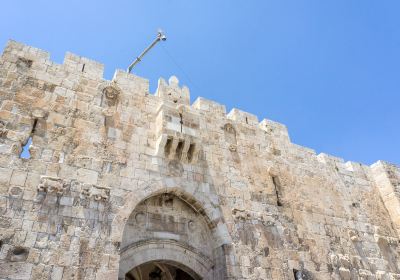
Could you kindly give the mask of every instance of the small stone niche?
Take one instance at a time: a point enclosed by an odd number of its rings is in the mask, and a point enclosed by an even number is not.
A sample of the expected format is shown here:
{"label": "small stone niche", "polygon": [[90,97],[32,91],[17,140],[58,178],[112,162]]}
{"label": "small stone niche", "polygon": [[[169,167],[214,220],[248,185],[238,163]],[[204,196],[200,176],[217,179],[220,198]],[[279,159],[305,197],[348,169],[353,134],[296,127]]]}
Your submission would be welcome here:
{"label": "small stone niche", "polygon": [[29,251],[27,248],[18,246],[16,247],[15,247],[9,251],[8,258],[11,262],[21,262],[26,260],[28,256],[29,252]]}
{"label": "small stone niche", "polygon": [[30,68],[31,68],[31,67],[33,63],[33,61],[29,59],[27,59],[23,57],[19,57],[16,63],[18,69],[21,70],[26,70]]}
{"label": "small stone niche", "polygon": [[310,273],[307,271],[303,269],[304,270],[293,269],[293,273],[294,277],[295,280],[311,280],[313,279]]}
{"label": "small stone niche", "polygon": [[281,196],[282,196],[281,191],[281,184],[279,178],[276,176],[271,176],[272,182],[273,183],[276,197],[276,202],[277,206],[283,206]]}
{"label": "small stone niche", "polygon": [[100,86],[100,88],[102,92],[101,106],[104,107],[114,107],[118,104],[119,98],[121,94],[121,89],[117,86],[115,82],[107,82]]}

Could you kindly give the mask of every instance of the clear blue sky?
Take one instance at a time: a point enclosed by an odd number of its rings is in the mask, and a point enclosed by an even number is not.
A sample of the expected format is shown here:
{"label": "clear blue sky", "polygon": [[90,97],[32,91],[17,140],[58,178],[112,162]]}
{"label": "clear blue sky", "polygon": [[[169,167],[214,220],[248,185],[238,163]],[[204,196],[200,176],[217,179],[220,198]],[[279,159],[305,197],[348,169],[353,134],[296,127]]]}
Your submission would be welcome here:
{"label": "clear blue sky", "polygon": [[[205,1],[164,0],[154,1],[76,1],[24,1],[14,0],[1,3],[2,15],[0,19],[0,45],[4,46],[9,38],[50,51],[54,61],[62,62],[66,50],[105,63],[105,77],[110,79],[117,68],[125,69],[132,59],[140,53],[153,38],[158,28],[163,28],[169,37],[163,48],[157,45],[134,71],[137,75],[148,78],[153,92],[159,76],[168,78],[173,73],[191,89],[192,101],[199,95],[226,105],[228,110],[234,107],[256,114],[260,120],[267,118],[286,124],[293,142],[349,160],[370,164],[380,159],[400,164],[400,93],[400,1],[353,1],[345,0],[327,1],[313,0]],[[167,52],[171,54],[175,62],[168,56]]]}

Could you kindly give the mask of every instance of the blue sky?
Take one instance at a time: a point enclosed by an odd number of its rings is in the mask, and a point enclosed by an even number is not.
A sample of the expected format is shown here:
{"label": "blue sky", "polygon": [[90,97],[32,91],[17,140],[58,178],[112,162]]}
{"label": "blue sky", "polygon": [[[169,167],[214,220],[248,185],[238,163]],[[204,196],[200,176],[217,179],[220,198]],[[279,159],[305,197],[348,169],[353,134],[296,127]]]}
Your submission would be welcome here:
{"label": "blue sky", "polygon": [[53,60],[61,63],[65,52],[69,51],[105,63],[105,77],[110,79],[117,68],[125,69],[134,57],[140,53],[153,38],[158,28],[164,29],[169,39],[161,46],[156,46],[134,70],[135,74],[148,78],[154,91],[159,77],[167,78],[174,74],[191,89],[192,102],[199,95],[226,105],[228,110],[234,107],[256,114],[260,120],[266,118],[287,124],[292,142],[349,160],[370,164],[380,159],[400,164],[400,133],[399,129],[400,113],[400,1],[351,1],[347,0],[325,1],[310,0],[242,1],[225,0],[181,1],[174,0],[144,1],[39,1],[3,1],[0,22],[0,45],[4,46],[9,38],[50,51]]}

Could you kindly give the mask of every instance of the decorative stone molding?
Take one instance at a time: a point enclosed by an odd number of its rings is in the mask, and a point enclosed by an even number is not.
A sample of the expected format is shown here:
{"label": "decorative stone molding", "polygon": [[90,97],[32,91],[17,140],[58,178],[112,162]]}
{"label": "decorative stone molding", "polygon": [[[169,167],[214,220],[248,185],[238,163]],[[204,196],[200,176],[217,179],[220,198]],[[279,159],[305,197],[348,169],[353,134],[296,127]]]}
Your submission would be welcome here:
{"label": "decorative stone molding", "polygon": [[40,192],[52,193],[55,194],[60,195],[64,194],[66,187],[67,189],[67,184],[63,179],[55,177],[45,176],[41,176],[41,182],[36,189]]}
{"label": "decorative stone molding", "polygon": [[6,123],[4,121],[0,120],[0,138],[6,138],[8,131],[8,129],[6,127]]}
{"label": "decorative stone molding", "polygon": [[382,242],[382,241],[388,243],[386,244],[391,245],[395,246],[399,245],[400,241],[398,239],[388,236],[383,236],[378,234],[374,234],[374,238],[377,243]]}
{"label": "decorative stone molding", "polygon": [[103,95],[103,100],[102,104],[105,104],[109,106],[113,106],[116,105],[117,102],[120,94],[121,94],[121,90],[116,84],[113,80],[112,82],[105,82],[102,84],[99,87]]}
{"label": "decorative stone molding", "polygon": [[223,128],[224,132],[225,141],[229,143],[230,144],[237,145],[237,135],[236,130],[232,124],[230,123],[226,123]]}
{"label": "decorative stone molding", "polygon": [[234,208],[233,210],[232,208],[232,213],[233,217],[237,220],[246,220],[250,218],[251,218],[251,213],[248,211],[244,209],[240,209]]}
{"label": "decorative stone molding", "polygon": [[348,234],[351,240],[352,241],[354,242],[361,241],[361,240],[358,233],[354,230],[350,230],[349,229]]}
{"label": "decorative stone molding", "polygon": [[196,228],[196,223],[192,220],[191,219],[188,223],[188,229],[193,232],[194,231],[195,231],[197,227]]}
{"label": "decorative stone molding", "polygon": [[110,188],[97,186],[98,185],[86,184],[82,184],[81,189],[81,195],[86,198],[95,200],[96,201],[108,201],[110,197]]}
{"label": "decorative stone molding", "polygon": [[229,150],[232,152],[236,152],[237,150],[237,146],[233,144],[229,145]]}

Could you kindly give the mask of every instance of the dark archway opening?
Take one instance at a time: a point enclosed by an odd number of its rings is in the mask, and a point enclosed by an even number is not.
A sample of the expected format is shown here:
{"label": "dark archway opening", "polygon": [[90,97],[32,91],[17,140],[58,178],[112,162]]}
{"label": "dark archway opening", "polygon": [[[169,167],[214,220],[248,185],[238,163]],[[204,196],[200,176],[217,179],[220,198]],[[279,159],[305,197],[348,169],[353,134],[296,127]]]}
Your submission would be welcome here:
{"label": "dark archway opening", "polygon": [[153,262],[146,263],[136,267],[129,271],[125,276],[125,280],[200,280],[203,279],[188,268],[180,264],[174,262],[156,261],[151,261]]}

